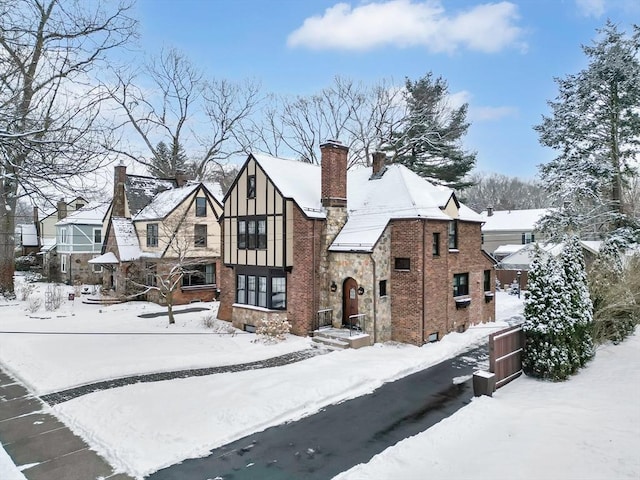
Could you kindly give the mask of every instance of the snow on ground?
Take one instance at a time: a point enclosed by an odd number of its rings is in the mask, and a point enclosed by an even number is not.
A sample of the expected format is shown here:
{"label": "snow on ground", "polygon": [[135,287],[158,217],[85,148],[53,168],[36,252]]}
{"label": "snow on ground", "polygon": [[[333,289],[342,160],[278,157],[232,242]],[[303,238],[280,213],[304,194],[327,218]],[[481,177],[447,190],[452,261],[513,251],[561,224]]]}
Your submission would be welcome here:
{"label": "snow on ground", "polygon": [[599,348],[595,360],[568,381],[560,383],[544,382],[523,377],[497,391],[493,398],[485,397],[476,398],[471,404],[422,433],[404,440],[382,452],[365,465],[359,465],[337,476],[335,480],[370,480],[396,478],[411,480],[429,478],[529,480],[559,478],[570,480],[640,479],[640,333],[637,333],[618,346],[609,345]]}
{"label": "snow on ground", "polygon": [[[319,356],[298,363],[270,369],[133,385],[86,395],[50,409],[118,469],[139,477],[184,459],[207,454],[209,450],[264,428],[314,413],[326,405],[367,393],[387,381],[399,378],[447,358],[484,339],[492,331],[522,318],[522,299],[498,291],[496,298],[498,324],[447,335],[440,342],[419,347],[389,344]],[[482,477],[535,479],[540,478],[638,478],[638,451],[640,447],[638,355],[639,335],[619,346],[601,348],[595,361],[579,375],[562,384],[539,382],[523,377],[488,398],[476,399],[467,407],[423,433],[385,451],[369,463],[345,473],[347,479],[372,478],[477,478],[480,471]],[[100,379],[153,371],[221,365],[264,358],[307,347],[310,340],[292,337],[274,347],[252,342],[256,335],[201,335],[207,332],[200,324],[203,313],[176,315],[177,325],[168,328],[166,318],[138,319],[137,314],[161,309],[142,302],[104,308],[80,304],[76,300],[73,315],[43,319],[27,318],[23,304],[14,307],[0,306],[0,329],[163,333],[159,335],[92,336],[0,334],[0,362],[39,393]],[[630,399],[610,408],[618,398]],[[5,478],[0,456],[0,478]],[[164,335],[179,332],[199,335]]]}
{"label": "snow on ground", "polygon": [[[252,343],[256,336],[235,330],[235,335],[216,333],[202,324],[205,314],[215,318],[218,306],[217,302],[199,303],[176,307],[175,311],[197,307],[208,310],[175,315],[176,324],[170,326],[166,315],[155,318],[138,318],[142,313],[166,312],[166,308],[147,302],[133,302],[108,306],[83,304],[81,297],[69,302],[67,294],[73,292],[73,287],[61,287],[64,294],[62,308],[52,312],[41,309],[35,313],[26,311],[26,302],[0,300],[0,332],[17,332],[13,333],[0,333],[0,363],[38,395],[48,393],[92,382],[137,374],[216,366],[255,361],[308,348],[310,340],[290,335],[285,342],[271,345]],[[47,284],[34,284],[37,290],[35,294],[43,298]]]}

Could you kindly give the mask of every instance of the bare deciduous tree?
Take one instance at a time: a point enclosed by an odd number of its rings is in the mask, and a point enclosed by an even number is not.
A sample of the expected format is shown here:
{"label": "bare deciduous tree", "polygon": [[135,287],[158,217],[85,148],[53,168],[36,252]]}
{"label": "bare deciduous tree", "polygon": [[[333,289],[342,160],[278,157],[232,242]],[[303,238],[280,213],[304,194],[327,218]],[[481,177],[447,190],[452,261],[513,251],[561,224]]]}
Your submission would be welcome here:
{"label": "bare deciduous tree", "polygon": [[135,33],[136,22],[129,16],[131,6],[128,1],[91,3],[67,2],[56,0],[0,0],[0,260],[0,292],[13,292],[13,238],[16,203],[21,196],[45,197],[53,191],[69,192],[71,179],[82,177],[98,168],[107,157],[104,147],[109,141],[108,134],[111,130],[105,126],[101,112],[104,94],[93,74],[104,61],[109,52],[125,44]]}
{"label": "bare deciduous tree", "polygon": [[241,124],[250,116],[259,101],[259,85],[255,82],[233,83],[226,80],[208,79],[181,53],[174,48],[163,51],[139,71],[121,71],[117,73],[116,87],[112,89],[111,96],[125,117],[120,126],[124,136],[131,134],[143,143],[143,152],[123,142],[114,151],[152,169],[154,160],[162,156],[157,147],[162,143],[166,144],[172,156],[177,158],[183,148],[187,158],[188,170],[197,179],[203,179],[216,167],[227,162],[233,155],[244,152],[244,147],[236,140]]}

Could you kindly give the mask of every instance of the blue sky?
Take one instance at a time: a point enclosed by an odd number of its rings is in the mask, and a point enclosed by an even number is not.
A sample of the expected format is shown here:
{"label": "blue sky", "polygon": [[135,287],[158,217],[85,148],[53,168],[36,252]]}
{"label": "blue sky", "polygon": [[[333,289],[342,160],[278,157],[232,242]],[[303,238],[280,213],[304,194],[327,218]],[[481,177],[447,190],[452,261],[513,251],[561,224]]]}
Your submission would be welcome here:
{"label": "blue sky", "polygon": [[336,75],[370,83],[385,78],[401,83],[406,76],[415,80],[430,71],[447,79],[453,97],[468,102],[471,126],[464,144],[478,153],[477,170],[533,178],[539,164],[553,159],[553,152],[540,146],[532,128],[548,110],[546,103],[558,93],[553,78],[575,73],[587,65],[580,46],[591,42],[608,17],[623,30],[628,30],[632,22],[640,23],[640,3],[635,0],[526,0],[509,2],[465,0],[379,0],[375,1],[295,0],[138,0],[137,15],[140,21],[141,46],[149,54],[157,53],[161,47],[177,47],[209,75],[233,80],[258,79],[265,92],[306,95],[329,86]]}

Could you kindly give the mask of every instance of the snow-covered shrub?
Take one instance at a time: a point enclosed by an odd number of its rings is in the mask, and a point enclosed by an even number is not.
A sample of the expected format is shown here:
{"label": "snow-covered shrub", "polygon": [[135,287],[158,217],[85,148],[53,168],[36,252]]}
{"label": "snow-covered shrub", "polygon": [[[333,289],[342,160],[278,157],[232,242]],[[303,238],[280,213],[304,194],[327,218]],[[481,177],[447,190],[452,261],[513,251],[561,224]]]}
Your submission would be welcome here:
{"label": "snow-covered shrub", "polygon": [[26,255],[24,256],[20,256],[15,259],[15,271],[28,271],[37,264],[37,258],[33,255]]}
{"label": "snow-covered shrub", "polygon": [[556,381],[565,379],[579,368],[579,357],[572,345],[573,329],[569,320],[568,303],[568,296],[564,287],[562,273],[557,261],[552,256],[544,255],[537,246],[528,275],[528,282],[525,300],[523,331],[525,335],[525,347],[523,353],[523,370],[527,375]]}
{"label": "snow-covered shrub", "polygon": [[291,324],[286,320],[274,318],[275,319],[263,319],[259,321],[256,330],[258,337],[266,343],[273,343],[283,341],[291,329]]}
{"label": "snow-covered shrub", "polygon": [[28,283],[23,283],[19,290],[19,299],[22,301],[27,301],[32,293],[34,292],[35,288],[36,287],[32,284]]}
{"label": "snow-covered shrub", "polygon": [[61,287],[58,285],[49,285],[45,293],[45,309],[50,311],[54,311],[60,308],[62,304],[63,300],[63,293]]}
{"label": "snow-covered shrub", "polygon": [[28,298],[27,303],[27,310],[31,313],[35,313],[39,310],[42,305],[42,300],[39,296],[33,295]]}
{"label": "snow-covered shrub", "polygon": [[211,329],[213,333],[225,334],[229,334],[235,337],[236,330],[229,322],[223,321],[217,319],[212,312],[208,312],[202,316],[202,325],[206,328]]}
{"label": "snow-covered shrub", "polygon": [[592,337],[593,325],[593,307],[589,292],[581,243],[576,235],[565,237],[564,246],[561,256],[561,263],[564,287],[567,295],[568,327],[572,329],[571,337],[572,343],[572,348],[575,352],[580,367],[584,366],[595,354],[595,350]]}
{"label": "snow-covered shrub", "polygon": [[595,343],[604,343],[609,341],[619,343],[632,333],[640,320],[640,256],[637,254],[629,260],[625,266],[622,262],[619,249],[615,243],[610,241],[605,241],[601,247],[600,251],[589,271],[588,280],[594,307],[593,320],[594,318],[593,336]]}

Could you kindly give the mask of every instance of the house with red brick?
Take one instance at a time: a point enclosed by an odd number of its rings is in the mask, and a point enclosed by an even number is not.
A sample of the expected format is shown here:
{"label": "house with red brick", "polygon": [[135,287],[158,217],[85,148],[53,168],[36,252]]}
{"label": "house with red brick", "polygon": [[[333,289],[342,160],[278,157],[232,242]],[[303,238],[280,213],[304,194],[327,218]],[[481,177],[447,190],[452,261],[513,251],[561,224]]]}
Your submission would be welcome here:
{"label": "house with red brick", "polygon": [[402,165],[385,165],[384,154],[374,154],[373,168],[358,167],[347,170],[347,146],[331,141],[321,145],[321,166],[259,154],[250,154],[225,198],[222,220],[223,265],[220,272],[222,291],[219,318],[233,322],[236,327],[251,330],[263,319],[286,318],[292,325],[292,333],[309,336],[324,326],[358,328],[368,343],[396,341],[419,345],[439,339],[448,332],[463,331],[471,325],[495,319],[493,262],[481,249],[481,217],[458,201],[453,190],[434,186]]}
{"label": "house with red brick", "polygon": [[180,272],[180,284],[173,294],[173,304],[182,304],[197,300],[208,301],[216,297],[218,290],[217,273],[220,267],[221,240],[219,219],[222,215],[221,194],[218,186],[197,182],[190,182],[180,175],[177,179],[164,179],[127,174],[125,165],[117,165],[114,174],[114,197],[104,218],[104,241],[101,255],[88,263],[104,266],[103,286],[113,290],[120,297],[131,297],[144,290],[150,300],[160,300],[154,296],[154,291],[143,287],[157,284],[158,277],[167,274],[178,265]]}

